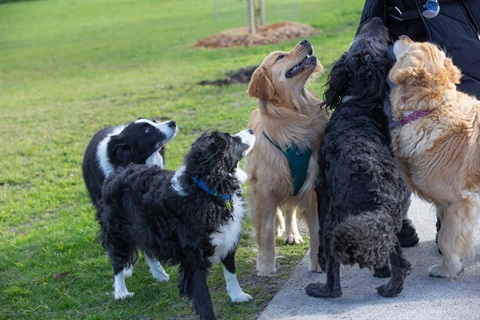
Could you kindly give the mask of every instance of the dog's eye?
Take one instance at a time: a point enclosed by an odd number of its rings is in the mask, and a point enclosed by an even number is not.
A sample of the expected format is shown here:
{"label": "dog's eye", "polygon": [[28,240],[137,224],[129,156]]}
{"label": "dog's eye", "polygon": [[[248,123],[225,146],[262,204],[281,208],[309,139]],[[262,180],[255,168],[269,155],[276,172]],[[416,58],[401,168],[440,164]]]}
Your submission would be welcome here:
{"label": "dog's eye", "polygon": [[146,127],[148,128],[145,128],[145,133],[149,133],[150,131],[150,127]]}
{"label": "dog's eye", "polygon": [[276,60],[277,61],[278,61],[284,58],[286,56],[284,55],[279,55]]}

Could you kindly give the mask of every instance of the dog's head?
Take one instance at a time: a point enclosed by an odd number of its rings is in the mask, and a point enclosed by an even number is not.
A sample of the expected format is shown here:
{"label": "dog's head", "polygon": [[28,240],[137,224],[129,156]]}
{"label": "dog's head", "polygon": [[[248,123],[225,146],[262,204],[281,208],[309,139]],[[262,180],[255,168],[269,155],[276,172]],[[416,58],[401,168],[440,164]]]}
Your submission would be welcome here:
{"label": "dog's head", "polygon": [[174,120],[158,123],[154,120],[150,120],[141,118],[134,122],[129,123],[120,133],[111,137],[108,148],[111,162],[115,165],[125,166],[131,163],[144,164],[149,164],[150,159],[158,154],[165,144],[175,137],[178,128]]}
{"label": "dog's head", "polygon": [[262,102],[270,102],[277,106],[293,108],[297,99],[301,95],[307,81],[313,74],[318,74],[323,71],[323,67],[318,60],[313,54],[313,47],[307,40],[303,40],[289,52],[276,51],[269,54],[255,71],[252,76],[248,88],[248,92],[250,96],[257,98]]}
{"label": "dog's head", "polygon": [[353,41],[349,50],[342,55],[340,59],[335,62],[331,70],[326,84],[325,99],[323,105],[333,109],[341,102],[343,98],[348,96],[351,101],[357,104],[369,107],[382,105],[388,93],[388,87],[386,81],[387,74],[393,64],[393,58],[389,51],[388,45],[389,39],[389,34],[387,29],[380,18],[376,17],[371,20],[362,27],[359,33]]}
{"label": "dog's head", "polygon": [[234,135],[216,131],[203,134],[193,142],[190,152],[185,156],[185,166],[190,175],[200,178],[211,188],[220,192],[225,192],[223,185],[227,180],[237,184],[235,173],[238,164],[252,148],[255,141],[255,137],[251,128],[240,132]]}
{"label": "dog's head", "polygon": [[451,59],[441,50],[434,44],[426,42],[415,42],[407,36],[402,36],[395,42],[393,51],[397,61],[389,73],[389,77],[392,82],[397,85],[404,85],[427,88],[432,90],[441,91],[447,87],[454,88],[454,85],[460,83],[462,74],[458,68],[454,66]]}

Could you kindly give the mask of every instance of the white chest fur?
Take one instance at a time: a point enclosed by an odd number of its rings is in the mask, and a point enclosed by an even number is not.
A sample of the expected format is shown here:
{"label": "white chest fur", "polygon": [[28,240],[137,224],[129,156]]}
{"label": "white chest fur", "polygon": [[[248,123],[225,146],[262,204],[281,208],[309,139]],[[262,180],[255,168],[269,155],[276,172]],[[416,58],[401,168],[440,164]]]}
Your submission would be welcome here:
{"label": "white chest fur", "polygon": [[237,244],[239,240],[242,227],[242,222],[244,214],[244,203],[243,199],[235,195],[232,197],[233,207],[233,218],[228,220],[228,222],[220,227],[216,232],[212,234],[210,240],[211,244],[215,246],[215,253],[210,259],[211,262],[218,262],[226,256]]}

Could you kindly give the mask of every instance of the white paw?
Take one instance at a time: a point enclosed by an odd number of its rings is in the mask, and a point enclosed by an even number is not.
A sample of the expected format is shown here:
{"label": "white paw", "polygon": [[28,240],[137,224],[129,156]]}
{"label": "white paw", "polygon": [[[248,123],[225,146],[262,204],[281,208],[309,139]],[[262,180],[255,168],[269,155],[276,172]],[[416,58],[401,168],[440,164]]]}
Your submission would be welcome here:
{"label": "white paw", "polygon": [[285,236],[284,241],[285,244],[298,244],[303,242],[303,241],[302,237],[298,234],[289,234],[291,235],[286,236],[288,235]]}
{"label": "white paw", "polygon": [[247,294],[242,291],[234,296],[230,296],[231,301],[236,303],[247,302],[252,299],[252,296],[248,294]]}
{"label": "white paw", "polygon": [[443,265],[435,265],[430,267],[428,271],[429,275],[429,276],[434,277],[450,278],[450,274],[448,270],[445,265],[441,264]]}
{"label": "white paw", "polygon": [[312,262],[312,260],[308,269],[311,272],[322,272],[321,268],[318,262]]}
{"label": "white paw", "polygon": [[163,270],[160,271],[162,272],[156,272],[152,274],[155,279],[160,282],[165,282],[169,281],[170,278],[168,274]]}
{"label": "white paw", "polygon": [[115,300],[122,300],[133,296],[134,294],[133,292],[123,291],[114,291],[114,294]]}
{"label": "white paw", "polygon": [[257,275],[263,277],[269,277],[273,275],[277,271],[274,264],[273,265],[267,266],[260,266],[262,267],[257,266]]}
{"label": "white paw", "polygon": [[447,268],[445,264],[441,264],[443,265],[435,265],[429,268],[429,276],[434,277],[449,278],[453,280],[457,279],[459,276],[463,275],[464,271],[464,270],[461,266],[452,272]]}

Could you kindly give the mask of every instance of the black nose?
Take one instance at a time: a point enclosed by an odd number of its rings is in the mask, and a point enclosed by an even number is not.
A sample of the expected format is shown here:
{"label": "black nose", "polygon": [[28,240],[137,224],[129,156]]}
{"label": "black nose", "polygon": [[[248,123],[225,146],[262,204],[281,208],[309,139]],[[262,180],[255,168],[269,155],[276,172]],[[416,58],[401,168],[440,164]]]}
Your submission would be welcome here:
{"label": "black nose", "polygon": [[302,45],[309,44],[308,40],[304,39],[298,44]]}
{"label": "black nose", "polygon": [[247,131],[249,134],[253,134],[253,130],[249,128],[248,130],[247,128]]}
{"label": "black nose", "polygon": [[171,120],[168,125],[170,127],[176,127],[176,122],[173,120]]}

